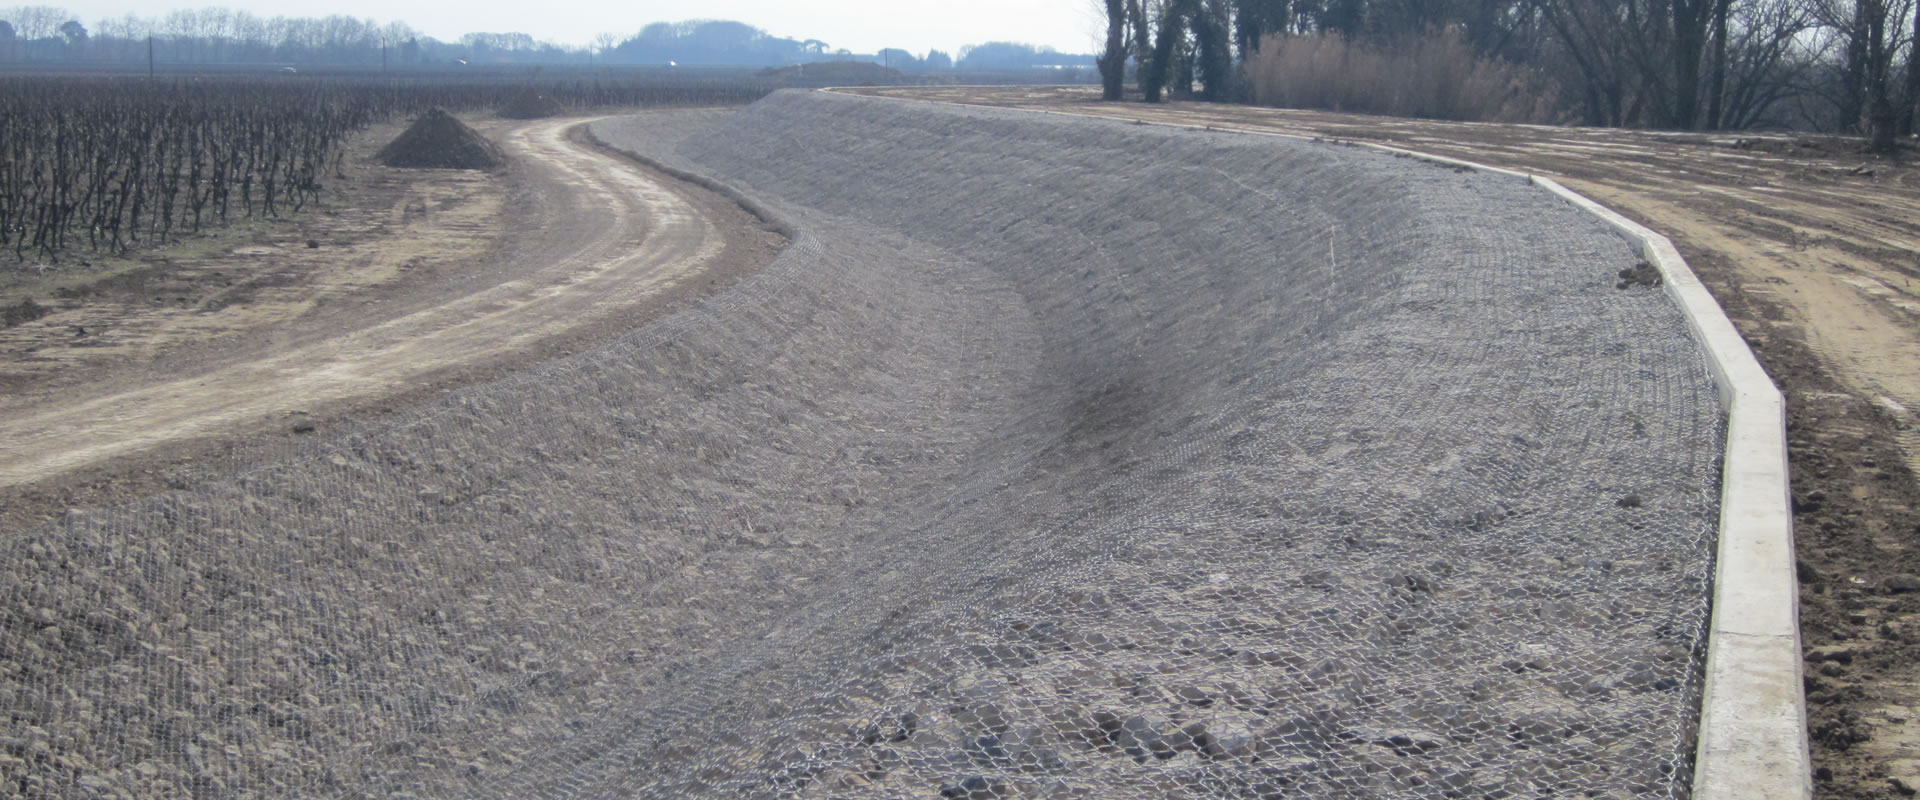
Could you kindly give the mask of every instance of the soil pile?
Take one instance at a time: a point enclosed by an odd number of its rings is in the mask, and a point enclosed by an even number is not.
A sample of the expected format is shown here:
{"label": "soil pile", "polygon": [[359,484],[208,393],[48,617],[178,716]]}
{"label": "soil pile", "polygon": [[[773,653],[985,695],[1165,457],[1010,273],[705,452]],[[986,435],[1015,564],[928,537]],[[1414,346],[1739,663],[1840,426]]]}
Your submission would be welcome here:
{"label": "soil pile", "polygon": [[502,118],[522,120],[547,118],[563,114],[566,110],[559,101],[550,95],[529,87],[520,92],[498,111],[498,116]]}
{"label": "soil pile", "polygon": [[505,165],[507,158],[497,146],[442,109],[435,108],[421,115],[414,124],[377,154],[379,162],[389,167],[408,168],[459,169],[488,170]]}

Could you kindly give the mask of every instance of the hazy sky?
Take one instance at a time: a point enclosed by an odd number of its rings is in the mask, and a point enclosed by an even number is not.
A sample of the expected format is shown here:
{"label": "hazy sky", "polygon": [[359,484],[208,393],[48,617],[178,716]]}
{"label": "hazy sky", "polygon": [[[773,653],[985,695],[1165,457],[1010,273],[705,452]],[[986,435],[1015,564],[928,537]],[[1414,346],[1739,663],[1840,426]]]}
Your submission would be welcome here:
{"label": "hazy sky", "polygon": [[[90,27],[99,19],[130,14],[156,18],[175,8],[222,6],[265,16],[321,16],[341,14],[387,22],[399,20],[432,37],[450,41],[467,32],[523,32],[539,39],[565,44],[587,44],[597,32],[615,33],[626,39],[649,22],[732,18],[782,37],[823,39],[833,47],[866,53],[893,46],[920,54],[934,47],[953,53],[962,45],[998,40],[1051,46],[1064,52],[1093,52],[1101,24],[1089,0],[729,0],[643,0],[625,2],[598,0],[185,0],[178,2],[146,0],[40,0],[41,4],[65,7]],[[19,3],[0,0],[0,7]]]}

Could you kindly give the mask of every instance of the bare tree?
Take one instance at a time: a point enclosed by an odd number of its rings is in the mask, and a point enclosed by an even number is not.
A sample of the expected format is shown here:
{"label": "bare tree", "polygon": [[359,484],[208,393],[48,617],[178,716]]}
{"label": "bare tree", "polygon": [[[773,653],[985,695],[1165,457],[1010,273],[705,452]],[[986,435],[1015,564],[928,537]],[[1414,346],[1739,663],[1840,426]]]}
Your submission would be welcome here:
{"label": "bare tree", "polygon": [[1185,50],[1189,9],[1196,0],[1167,0],[1159,5],[1157,28],[1150,57],[1142,66],[1141,84],[1147,103],[1160,103],[1168,83],[1176,80],[1175,61]]}
{"label": "bare tree", "polygon": [[1225,0],[1170,0],[1161,6],[1157,33],[1150,59],[1143,64],[1141,82],[1147,102],[1158,102],[1169,85],[1180,94],[1190,94],[1196,78],[1202,85],[1201,98],[1209,100],[1225,100],[1234,65],[1230,7]]}
{"label": "bare tree", "polygon": [[1814,13],[1802,0],[1749,0],[1730,6],[1723,43],[1716,43],[1717,58],[1724,57],[1723,82],[1710,96],[1706,126],[1711,129],[1742,129],[1769,122],[1784,122],[1769,115],[1805,82],[1806,76],[1823,59],[1821,39],[1816,33]]}
{"label": "bare tree", "polygon": [[1128,46],[1134,61],[1141,73],[1144,83],[1144,75],[1152,53],[1152,31],[1149,25],[1148,1],[1158,4],[1159,0],[1126,0],[1128,21],[1130,32]]}
{"label": "bare tree", "polygon": [[[1916,11],[1915,3],[1908,0],[1818,0],[1814,7],[1821,23],[1838,34],[1842,48],[1839,82],[1840,96],[1835,99],[1840,127],[1866,132],[1874,152],[1892,152],[1895,132],[1901,114],[1894,107],[1893,66],[1905,50],[1908,63],[1913,60],[1908,16]],[[1920,35],[1920,26],[1911,31]]]}
{"label": "bare tree", "polygon": [[1103,99],[1107,101],[1118,101],[1122,99],[1125,79],[1125,69],[1128,58],[1127,39],[1127,10],[1123,0],[1103,0],[1107,23],[1107,31],[1104,51],[1097,64],[1102,79]]}
{"label": "bare tree", "polygon": [[1895,121],[1895,133],[1904,137],[1916,133],[1916,111],[1920,104],[1920,3],[1915,3],[1912,9],[1912,25],[1907,44],[1906,70]]}
{"label": "bare tree", "polygon": [[1242,59],[1246,59],[1259,50],[1261,40],[1267,33],[1287,33],[1291,14],[1290,0],[1234,0],[1234,41]]}
{"label": "bare tree", "polygon": [[83,24],[76,20],[68,20],[60,25],[57,29],[64,43],[63,57],[67,59],[77,59],[84,56],[89,39],[89,33]]}
{"label": "bare tree", "polygon": [[[1644,124],[1681,129],[1695,129],[1703,118],[1703,97],[1718,98],[1724,90],[1727,23],[1731,0],[1543,0],[1542,9],[1563,55],[1573,66],[1572,74],[1585,102],[1586,120],[1591,124],[1614,125]],[[1704,116],[1716,119],[1722,112],[1710,108]]]}
{"label": "bare tree", "polygon": [[13,9],[10,13],[18,38],[30,41],[57,36],[59,25],[71,17],[62,9],[41,4]]}
{"label": "bare tree", "polygon": [[1210,101],[1232,100],[1230,86],[1234,69],[1234,58],[1231,34],[1231,13],[1227,0],[1199,0],[1190,7],[1192,15],[1190,25],[1194,35],[1198,76],[1202,84],[1201,98]]}
{"label": "bare tree", "polygon": [[1628,125],[1638,113],[1638,90],[1646,81],[1639,75],[1648,61],[1648,40],[1664,38],[1658,29],[1644,24],[1649,12],[1642,0],[1542,0],[1541,9],[1558,46],[1554,54],[1560,61],[1562,77],[1580,96],[1586,124],[1614,126]]}
{"label": "bare tree", "polygon": [[1663,9],[1657,4],[1651,6],[1656,13],[1665,12],[1668,40],[1666,74],[1657,76],[1669,89],[1656,99],[1661,112],[1657,125],[1685,130],[1695,128],[1699,112],[1701,88],[1701,72],[1716,6],[1724,4],[1725,0],[1671,0],[1671,5]]}

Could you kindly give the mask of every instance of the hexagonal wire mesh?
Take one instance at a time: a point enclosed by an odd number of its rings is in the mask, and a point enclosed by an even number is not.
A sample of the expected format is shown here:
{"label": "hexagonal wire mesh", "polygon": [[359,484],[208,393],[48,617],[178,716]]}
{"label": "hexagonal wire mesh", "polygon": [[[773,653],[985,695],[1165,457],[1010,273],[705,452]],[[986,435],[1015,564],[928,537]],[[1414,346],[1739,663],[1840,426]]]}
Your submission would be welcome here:
{"label": "hexagonal wire mesh", "polygon": [[131,508],[81,512],[3,543],[0,788],[18,795],[713,797],[1670,797],[1686,795],[1723,427],[1701,351],[1658,291],[1613,286],[1635,259],[1623,239],[1522,183],[1339,147],[813,94],[781,94],[739,113],[664,113],[596,124],[599,137],[735,184],[790,220],[795,241],[767,271],[698,308],[593,351]]}

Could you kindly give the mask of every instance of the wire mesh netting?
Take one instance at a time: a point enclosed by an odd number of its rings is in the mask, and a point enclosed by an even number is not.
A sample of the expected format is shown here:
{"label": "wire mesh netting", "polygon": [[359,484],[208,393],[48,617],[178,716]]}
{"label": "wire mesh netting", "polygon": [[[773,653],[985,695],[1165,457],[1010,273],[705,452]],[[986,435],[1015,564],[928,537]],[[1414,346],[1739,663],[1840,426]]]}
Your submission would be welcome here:
{"label": "wire mesh netting", "polygon": [[1635,259],[1627,241],[1523,182],[1330,145],[811,93],[781,93],[739,112],[656,113],[595,124],[599,138],[735,186],[782,218],[794,241],[766,271],[707,303],[592,352],[457,395],[388,423],[128,508],[83,511],[0,544],[1,792],[27,796],[638,797],[1676,797],[1688,792],[1723,425],[1702,352],[1658,289],[1614,287]]}

